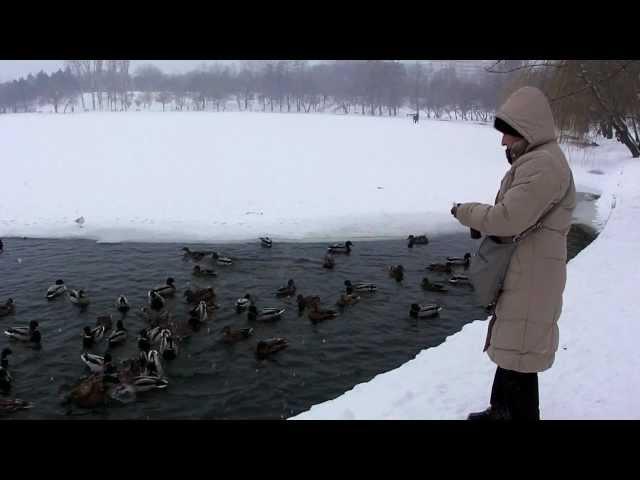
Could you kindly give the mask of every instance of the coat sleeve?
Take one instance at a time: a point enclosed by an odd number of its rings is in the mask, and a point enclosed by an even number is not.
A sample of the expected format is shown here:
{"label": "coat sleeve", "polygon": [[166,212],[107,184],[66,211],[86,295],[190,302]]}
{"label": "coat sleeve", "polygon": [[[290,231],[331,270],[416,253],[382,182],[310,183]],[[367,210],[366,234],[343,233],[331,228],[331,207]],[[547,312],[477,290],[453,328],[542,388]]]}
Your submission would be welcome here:
{"label": "coat sleeve", "polygon": [[502,201],[493,206],[479,203],[464,203],[459,206],[456,212],[456,218],[464,225],[475,229],[487,235],[506,236],[518,235],[535,223],[550,206],[554,202],[559,200],[563,194],[562,190],[564,175],[556,170],[548,157],[541,153],[527,162],[516,170],[513,182],[503,197]]}

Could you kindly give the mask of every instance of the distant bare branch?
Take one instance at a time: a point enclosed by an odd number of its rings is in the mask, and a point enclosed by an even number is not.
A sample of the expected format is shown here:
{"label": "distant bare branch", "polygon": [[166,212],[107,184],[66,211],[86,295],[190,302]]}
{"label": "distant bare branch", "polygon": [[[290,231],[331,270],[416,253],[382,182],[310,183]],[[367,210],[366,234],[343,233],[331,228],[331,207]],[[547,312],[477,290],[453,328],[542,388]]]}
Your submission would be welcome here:
{"label": "distant bare branch", "polygon": [[494,70],[495,67],[505,60],[499,60],[491,66],[485,68],[485,71],[492,73],[504,74],[526,69],[538,67],[543,67],[564,68],[564,65],[551,63],[547,61],[543,63],[536,63],[524,65],[506,70]]}

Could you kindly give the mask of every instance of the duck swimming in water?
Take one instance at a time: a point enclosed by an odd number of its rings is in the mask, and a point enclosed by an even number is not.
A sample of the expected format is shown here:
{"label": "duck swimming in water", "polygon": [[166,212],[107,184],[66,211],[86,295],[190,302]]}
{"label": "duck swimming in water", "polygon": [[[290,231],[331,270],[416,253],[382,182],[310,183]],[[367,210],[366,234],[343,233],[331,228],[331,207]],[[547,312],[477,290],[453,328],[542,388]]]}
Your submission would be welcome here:
{"label": "duck swimming in water", "polygon": [[410,312],[410,316],[417,318],[431,318],[437,316],[440,311],[442,311],[442,307],[436,304],[431,304],[423,305],[415,303],[411,305]]}
{"label": "duck swimming in water", "polygon": [[217,252],[213,252],[211,257],[215,260],[218,265],[225,265],[225,266],[234,264],[232,259],[228,257],[220,256]]}
{"label": "duck swimming in water", "polygon": [[15,327],[11,327],[4,331],[5,335],[9,336],[12,339],[17,340],[23,342],[27,342],[32,344],[37,347],[41,345],[41,335],[38,329],[39,325],[37,321],[31,320],[28,327],[22,326]]}
{"label": "duck swimming in water", "polygon": [[83,289],[77,290],[73,289],[68,292],[69,300],[74,304],[82,307],[86,307],[90,303],[90,299],[86,293]]}
{"label": "duck swimming in water", "polygon": [[330,319],[334,319],[338,316],[338,312],[328,309],[320,309],[319,302],[315,302],[311,305],[311,309],[308,315],[309,319],[314,323]]}
{"label": "duck swimming in water", "polygon": [[242,340],[247,339],[252,336],[254,332],[254,328],[245,328],[237,330],[232,330],[230,326],[225,326],[222,331],[223,335],[222,341],[229,344],[235,343]]}
{"label": "duck swimming in water", "polygon": [[108,338],[108,343],[110,347],[112,347],[121,344],[126,341],[127,335],[127,331],[124,327],[122,320],[118,320],[116,325],[116,329],[112,332]]}
{"label": "duck swimming in water", "polygon": [[157,293],[164,298],[172,297],[176,293],[176,288],[174,284],[174,278],[170,277],[166,279],[166,284],[155,288],[152,291]]}
{"label": "duck swimming in water", "polygon": [[294,281],[290,278],[287,283],[287,285],[282,287],[277,290],[276,295],[278,297],[289,297],[294,295],[296,291],[296,287]]}
{"label": "duck swimming in water", "polygon": [[158,312],[164,309],[166,301],[160,294],[152,290],[148,292],[149,305],[152,310]]}
{"label": "duck swimming in water", "polygon": [[261,245],[263,247],[267,248],[271,248],[273,244],[272,240],[268,237],[260,237]]}
{"label": "duck swimming in water", "polygon": [[446,293],[448,290],[442,284],[438,283],[433,283],[429,281],[428,277],[424,277],[421,283],[422,288],[429,291],[441,293]]}
{"label": "duck swimming in water", "polygon": [[117,299],[115,303],[116,308],[119,312],[124,313],[128,312],[130,308],[130,305],[126,296],[122,295],[120,295]]}
{"label": "duck swimming in water", "polygon": [[377,290],[377,286],[372,283],[358,283],[353,285],[350,280],[345,280],[344,284],[347,288],[351,287],[354,291],[364,293],[372,293]]}
{"label": "duck swimming in water", "polygon": [[0,305],[0,317],[6,316],[15,312],[15,304],[12,298],[10,298],[2,305]]}
{"label": "duck swimming in water", "polygon": [[213,270],[209,269],[202,269],[199,265],[195,265],[193,269],[192,273],[194,276],[205,277],[216,277],[217,273]]}
{"label": "duck swimming in water", "polygon": [[167,387],[169,383],[166,378],[161,378],[154,376],[139,376],[132,379],[131,384],[136,393],[140,393],[158,389],[163,389]]}
{"label": "duck swimming in water", "polygon": [[345,254],[349,255],[351,252],[351,248],[353,245],[352,241],[348,241],[343,244],[334,244],[328,247],[328,252],[332,254]]}
{"label": "duck swimming in water", "polygon": [[395,266],[390,266],[389,269],[389,276],[394,279],[398,282],[402,281],[404,277],[404,269],[402,265],[399,265]]}
{"label": "duck swimming in water", "polygon": [[169,361],[177,358],[178,352],[178,341],[170,330],[166,329],[166,330],[162,332],[160,346],[160,353],[164,359]]}
{"label": "duck swimming in water", "polygon": [[346,293],[342,294],[336,303],[339,307],[343,307],[348,305],[352,305],[356,303],[360,300],[360,296],[354,295],[353,287],[349,286],[346,289]]}
{"label": "duck swimming in water", "polygon": [[274,321],[280,319],[286,308],[265,308],[259,311],[257,309],[254,305],[250,305],[248,313],[248,321]]}
{"label": "duck swimming in water", "polygon": [[412,235],[409,235],[408,239],[407,237],[408,243],[408,247],[412,249],[414,245],[425,245],[429,243],[429,241],[426,235],[420,235],[416,236]]}
{"label": "duck swimming in water", "polygon": [[288,345],[288,340],[284,338],[272,338],[259,341],[256,347],[256,354],[258,358],[263,359],[270,355],[275,353],[287,347]]}
{"label": "duck swimming in water", "polygon": [[237,299],[235,306],[236,310],[238,314],[245,310],[246,309],[251,305],[253,304],[252,298],[250,294],[246,294],[244,297]]}
{"label": "duck swimming in water", "polygon": [[84,349],[91,349],[95,344],[100,342],[104,336],[105,331],[105,327],[102,325],[92,328],[88,326],[84,327],[82,336]]}
{"label": "duck swimming in water", "polygon": [[207,287],[207,288],[196,290],[187,289],[184,293],[184,296],[188,304],[197,304],[201,301],[205,301],[207,304],[215,302],[216,293],[212,287]]}
{"label": "duck swimming in water", "polygon": [[191,251],[188,247],[184,247],[183,246],[182,251],[184,251],[183,259],[188,260],[186,259],[190,259],[194,261],[202,261],[206,256],[211,255],[211,252],[201,251]]}
{"label": "duck swimming in water", "polygon": [[207,321],[209,315],[208,308],[206,302],[202,301],[194,308],[190,311],[191,321],[193,323],[203,323]]}
{"label": "duck swimming in water", "polygon": [[450,285],[451,284],[458,285],[466,285],[470,286],[472,285],[470,280],[468,276],[462,275],[453,275],[449,280]]}
{"label": "duck swimming in water", "polygon": [[104,356],[93,354],[87,352],[83,352],[80,357],[83,363],[94,373],[103,373],[105,360],[106,355]]}
{"label": "duck swimming in water", "polygon": [[447,263],[448,265],[452,265],[468,267],[470,264],[471,254],[469,253],[465,253],[463,258],[457,257],[447,257]]}
{"label": "duck swimming in water", "polygon": [[306,307],[310,307],[311,306],[315,303],[320,301],[320,297],[318,296],[310,296],[304,297],[303,295],[299,294],[297,297],[297,301],[299,313],[303,313]]}
{"label": "duck swimming in water", "polygon": [[47,291],[46,296],[47,300],[51,300],[64,294],[67,290],[66,286],[63,280],[59,279],[60,280],[56,280],[55,284],[50,286]]}

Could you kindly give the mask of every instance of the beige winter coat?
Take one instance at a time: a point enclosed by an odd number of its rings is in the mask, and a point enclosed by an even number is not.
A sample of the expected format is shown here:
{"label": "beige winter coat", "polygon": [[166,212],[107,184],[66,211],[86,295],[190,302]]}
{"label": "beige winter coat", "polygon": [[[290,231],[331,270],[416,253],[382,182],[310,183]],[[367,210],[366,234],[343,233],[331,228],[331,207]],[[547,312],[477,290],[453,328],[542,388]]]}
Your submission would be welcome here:
{"label": "beige winter coat", "polygon": [[532,87],[524,87],[513,93],[496,115],[523,135],[525,140],[517,143],[512,150],[515,158],[510,169],[503,178],[494,206],[477,203],[464,203],[457,209],[456,217],[462,224],[480,231],[484,234],[505,237],[519,234],[538,221],[541,216],[562,200],[560,206],[544,220],[543,228],[521,240],[510,263],[505,280],[503,292],[497,304],[494,318],[489,327],[487,352],[492,361],[502,368],[522,372],[538,372],[548,369],[553,364],[559,341],[558,321],[562,308],[562,297],[566,280],[566,237],[570,227],[572,212],[575,207],[575,188],[569,166],[556,140],[554,119],[548,101],[541,91]]}

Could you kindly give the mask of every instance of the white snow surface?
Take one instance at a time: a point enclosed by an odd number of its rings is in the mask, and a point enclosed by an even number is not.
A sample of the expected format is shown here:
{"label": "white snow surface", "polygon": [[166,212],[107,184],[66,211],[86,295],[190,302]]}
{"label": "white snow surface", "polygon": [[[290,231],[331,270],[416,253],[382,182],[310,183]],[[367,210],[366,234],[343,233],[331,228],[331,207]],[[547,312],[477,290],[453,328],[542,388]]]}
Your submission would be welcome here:
{"label": "white snow surface", "polygon": [[[539,375],[541,418],[546,419],[640,419],[640,377],[636,370],[640,361],[638,313],[640,309],[640,296],[635,292],[640,278],[640,264],[637,260],[637,250],[640,243],[640,165],[622,145],[608,142],[603,146],[589,149],[590,158],[573,155],[572,165],[578,186],[602,194],[599,200],[599,218],[604,227],[597,239],[569,263],[563,310],[560,320],[560,345],[553,367]],[[334,399],[315,406],[293,418],[302,419],[465,419],[468,413],[487,408],[496,365],[482,351],[488,325],[485,319],[468,324],[438,347],[423,350],[412,360],[394,370],[381,374]],[[587,175],[589,168],[599,168],[605,175]]]}

